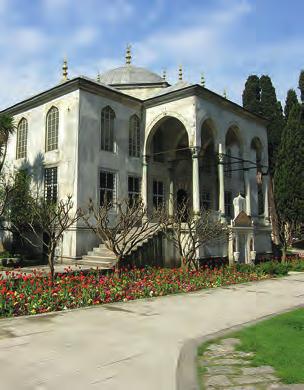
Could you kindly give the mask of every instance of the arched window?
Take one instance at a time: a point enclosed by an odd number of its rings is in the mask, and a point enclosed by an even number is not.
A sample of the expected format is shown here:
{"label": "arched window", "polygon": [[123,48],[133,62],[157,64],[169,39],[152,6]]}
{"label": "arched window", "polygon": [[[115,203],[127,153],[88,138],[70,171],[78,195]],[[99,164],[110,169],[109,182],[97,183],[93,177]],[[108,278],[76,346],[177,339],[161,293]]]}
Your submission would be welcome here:
{"label": "arched window", "polygon": [[28,127],[28,123],[26,119],[22,118],[19,123],[18,125],[17,132],[16,154],[16,159],[25,158],[27,157],[27,141]]}
{"label": "arched window", "polygon": [[47,114],[46,123],[46,151],[50,151],[53,150],[58,149],[58,138],[59,116],[59,112],[57,108],[53,106],[48,112]]}
{"label": "arched window", "polygon": [[129,122],[129,156],[134,157],[139,157],[140,155],[140,121],[137,115],[132,115]]}
{"label": "arched window", "polygon": [[113,152],[114,150],[114,125],[115,113],[111,107],[107,106],[102,110],[101,115],[101,150],[109,151]]}

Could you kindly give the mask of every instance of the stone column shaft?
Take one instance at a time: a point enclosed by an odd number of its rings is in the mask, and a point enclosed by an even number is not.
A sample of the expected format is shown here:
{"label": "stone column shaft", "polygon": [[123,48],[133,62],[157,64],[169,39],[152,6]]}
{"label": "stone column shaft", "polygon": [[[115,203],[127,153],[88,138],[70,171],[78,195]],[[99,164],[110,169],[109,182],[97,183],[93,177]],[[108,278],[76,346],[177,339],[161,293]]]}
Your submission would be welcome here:
{"label": "stone column shaft", "polygon": [[148,207],[148,156],[144,155],[143,158],[143,162],[142,181],[142,199],[143,203],[146,208]]}
{"label": "stone column shaft", "polygon": [[199,168],[198,149],[194,148],[192,152],[192,181],[193,201],[193,209],[194,213],[198,214],[200,211],[200,196],[199,175]]}
{"label": "stone column shaft", "polygon": [[250,172],[245,170],[244,173],[245,190],[246,206],[246,211],[247,215],[251,216],[251,186],[249,173]]}
{"label": "stone column shaft", "polygon": [[225,151],[224,147],[220,142],[218,146],[219,159],[218,170],[219,190],[219,210],[221,214],[221,216],[225,216],[225,210],[224,191],[224,158],[223,153],[224,155]]}

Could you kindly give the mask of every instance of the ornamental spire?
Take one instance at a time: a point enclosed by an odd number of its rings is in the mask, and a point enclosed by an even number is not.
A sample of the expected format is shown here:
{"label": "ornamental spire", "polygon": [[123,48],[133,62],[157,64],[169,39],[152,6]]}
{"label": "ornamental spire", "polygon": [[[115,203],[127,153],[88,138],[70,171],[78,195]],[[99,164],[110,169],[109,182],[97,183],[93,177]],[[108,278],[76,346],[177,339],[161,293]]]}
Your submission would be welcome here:
{"label": "ornamental spire", "polygon": [[126,49],[125,60],[126,65],[131,65],[132,56],[131,53],[131,45],[128,44]]}
{"label": "ornamental spire", "polygon": [[62,81],[64,82],[68,80],[68,67],[67,58],[65,57],[63,62],[62,69]]}
{"label": "ornamental spire", "polygon": [[99,71],[98,70],[97,77],[96,78],[97,82],[101,82],[101,76]]}
{"label": "ornamental spire", "polygon": [[204,75],[205,74],[201,73],[201,78],[200,82],[201,86],[205,87],[205,80]]}
{"label": "ornamental spire", "polygon": [[226,99],[228,99],[227,91],[226,88],[223,90],[223,97]]}
{"label": "ornamental spire", "polygon": [[167,74],[166,73],[166,69],[163,69],[162,79],[165,81],[166,81]]}
{"label": "ornamental spire", "polygon": [[179,81],[182,81],[183,79],[183,72],[182,65],[179,66],[179,70],[178,77]]}

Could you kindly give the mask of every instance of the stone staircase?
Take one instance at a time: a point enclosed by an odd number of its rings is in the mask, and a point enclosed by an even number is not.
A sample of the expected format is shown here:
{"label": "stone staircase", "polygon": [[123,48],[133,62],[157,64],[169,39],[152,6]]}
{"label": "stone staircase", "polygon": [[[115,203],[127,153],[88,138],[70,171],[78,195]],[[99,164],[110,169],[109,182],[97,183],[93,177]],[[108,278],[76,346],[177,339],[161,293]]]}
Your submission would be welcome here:
{"label": "stone staircase", "polygon": [[[113,252],[106,248],[105,244],[101,243],[98,247],[93,248],[93,250],[88,252],[87,255],[84,255],[81,260],[77,260],[77,264],[95,267],[99,267],[101,269],[112,269],[116,264],[117,260]],[[143,232],[143,238],[135,241],[139,241],[132,249],[128,256],[135,252],[140,248],[141,248],[151,240],[157,235],[159,234],[159,230],[156,225],[158,224],[152,224],[154,225],[151,229],[151,233],[147,238]],[[136,228],[133,228],[127,236],[125,240],[131,245],[131,240],[133,233]]]}

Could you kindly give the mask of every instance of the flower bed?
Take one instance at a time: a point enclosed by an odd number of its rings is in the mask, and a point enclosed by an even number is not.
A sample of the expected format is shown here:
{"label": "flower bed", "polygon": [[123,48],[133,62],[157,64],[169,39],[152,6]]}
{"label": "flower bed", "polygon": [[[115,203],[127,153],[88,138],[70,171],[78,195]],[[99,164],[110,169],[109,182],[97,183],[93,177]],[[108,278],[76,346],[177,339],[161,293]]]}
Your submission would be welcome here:
{"label": "flower bed", "polygon": [[225,267],[217,269],[211,269],[204,267],[199,270],[190,272],[180,269],[149,268],[125,270],[119,276],[112,274],[108,276],[103,275],[96,271],[92,271],[86,275],[82,272],[74,273],[70,272],[56,275],[53,286],[50,278],[37,272],[33,275],[27,275],[10,271],[6,272],[6,278],[0,278],[0,316],[5,317],[44,313],[106,303],[131,300],[177,293],[195,291],[200,289],[217,287],[268,278],[267,275],[256,272],[254,267],[240,272],[234,267]]}

